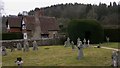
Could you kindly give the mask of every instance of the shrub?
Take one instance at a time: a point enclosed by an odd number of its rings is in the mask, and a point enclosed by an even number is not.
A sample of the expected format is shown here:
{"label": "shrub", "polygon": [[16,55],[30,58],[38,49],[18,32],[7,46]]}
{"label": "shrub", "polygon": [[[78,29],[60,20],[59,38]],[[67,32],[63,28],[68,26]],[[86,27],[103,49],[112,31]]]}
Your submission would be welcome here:
{"label": "shrub", "polygon": [[105,33],[104,39],[106,42],[106,37],[107,35],[110,39],[110,42],[120,42],[120,29],[104,29],[104,35]]}
{"label": "shrub", "polygon": [[82,41],[85,37],[87,41],[89,39],[91,43],[99,43],[103,42],[104,36],[104,31],[101,25],[95,20],[82,19],[78,19],[76,20],[71,20],[68,26],[67,33],[68,31],[68,35],[70,38],[72,40],[76,43],[78,36]]}
{"label": "shrub", "polygon": [[14,33],[10,32],[11,33],[2,33],[2,40],[9,40],[18,39],[22,39],[23,37],[22,33],[17,33],[19,32]]}

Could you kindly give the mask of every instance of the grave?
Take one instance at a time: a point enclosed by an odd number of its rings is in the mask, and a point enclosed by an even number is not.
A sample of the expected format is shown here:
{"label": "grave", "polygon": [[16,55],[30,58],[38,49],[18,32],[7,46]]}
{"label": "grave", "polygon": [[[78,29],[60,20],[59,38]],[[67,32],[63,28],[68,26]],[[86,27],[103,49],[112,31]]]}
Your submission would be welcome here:
{"label": "grave", "polygon": [[19,43],[17,43],[17,50],[22,50],[22,45]]}
{"label": "grave", "polygon": [[86,43],[86,39],[84,37],[83,43],[85,44],[83,44],[85,49],[87,47]]}
{"label": "grave", "polygon": [[78,60],[79,60],[84,56],[83,51],[83,45],[79,38],[78,38],[77,42],[78,52]]}
{"label": "grave", "polygon": [[73,41],[72,40],[71,44],[73,51],[75,48],[75,46]]}
{"label": "grave", "polygon": [[11,44],[11,46],[10,49],[11,47],[11,52],[15,51],[15,48],[16,44],[14,42],[12,46]]}
{"label": "grave", "polygon": [[64,42],[64,47],[67,47],[71,45],[70,42],[70,38],[68,36],[67,41]]}
{"label": "grave", "polygon": [[36,41],[33,41],[33,50],[38,50],[38,46]]}
{"label": "grave", "polygon": [[24,52],[29,51],[29,44],[27,40],[25,40],[24,43],[23,50]]}
{"label": "grave", "polygon": [[3,56],[7,55],[7,51],[5,46],[2,46],[2,56]]}
{"label": "grave", "polygon": [[116,51],[113,51],[112,54],[112,65],[113,67],[117,67],[117,59],[118,55]]}
{"label": "grave", "polygon": [[87,41],[88,44],[86,45],[90,46],[90,40]]}

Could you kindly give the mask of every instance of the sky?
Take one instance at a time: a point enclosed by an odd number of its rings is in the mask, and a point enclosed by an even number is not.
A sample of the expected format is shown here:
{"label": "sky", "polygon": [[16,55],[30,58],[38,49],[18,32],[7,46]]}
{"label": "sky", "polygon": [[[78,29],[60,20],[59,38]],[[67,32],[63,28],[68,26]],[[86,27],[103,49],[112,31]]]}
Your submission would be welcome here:
{"label": "sky", "polygon": [[26,11],[34,10],[36,7],[41,8],[41,7],[45,7],[57,4],[59,4],[64,3],[62,4],[69,3],[75,3],[76,2],[78,3],[91,4],[89,3],[93,4],[97,4],[97,5],[101,2],[102,3],[106,3],[108,6],[110,2],[114,2],[115,1],[117,4],[120,0],[3,0],[2,1],[4,5],[4,12],[1,13],[4,15],[17,15],[19,12]]}

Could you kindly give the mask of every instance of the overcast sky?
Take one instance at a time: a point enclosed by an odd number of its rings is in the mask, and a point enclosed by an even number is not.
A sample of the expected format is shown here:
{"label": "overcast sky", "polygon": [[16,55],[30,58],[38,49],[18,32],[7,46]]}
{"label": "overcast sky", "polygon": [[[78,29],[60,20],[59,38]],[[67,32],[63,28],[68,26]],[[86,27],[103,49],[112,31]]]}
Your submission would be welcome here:
{"label": "overcast sky", "polygon": [[110,2],[114,2],[114,1],[118,3],[120,0],[2,0],[4,3],[4,10],[3,14],[10,15],[8,14],[12,15],[16,15],[20,12],[25,11],[29,11],[35,8],[36,7],[40,7],[38,8],[43,7],[50,6],[55,4],[59,4],[64,3],[62,4],[69,3],[73,3],[77,2],[78,3],[82,3],[87,4],[87,3],[91,4],[89,3],[93,4],[97,4],[97,5],[101,2],[102,3],[106,3],[108,6]]}

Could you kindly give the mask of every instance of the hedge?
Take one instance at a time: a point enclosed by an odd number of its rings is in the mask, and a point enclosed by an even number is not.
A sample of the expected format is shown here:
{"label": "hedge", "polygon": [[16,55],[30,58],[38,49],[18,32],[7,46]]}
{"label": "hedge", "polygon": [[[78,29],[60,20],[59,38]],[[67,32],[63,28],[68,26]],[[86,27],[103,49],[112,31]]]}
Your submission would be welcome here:
{"label": "hedge", "polygon": [[110,38],[110,42],[120,42],[120,29],[104,29],[104,33],[105,37],[104,35],[104,41],[106,41],[106,37],[109,37]]}
{"label": "hedge", "polygon": [[73,20],[71,20],[69,24],[67,29],[68,35],[70,38],[70,39],[74,41],[74,43],[78,42],[76,41],[78,37],[81,39],[81,42],[85,37],[88,41],[88,38],[91,42],[92,43],[102,43],[104,39],[104,31],[102,27],[96,20],[82,19],[76,19],[78,20],[75,19]]}
{"label": "hedge", "polygon": [[16,33],[11,32],[9,33],[2,33],[2,40],[11,40],[18,39],[22,39],[23,37],[22,33],[20,33],[16,32]]}

